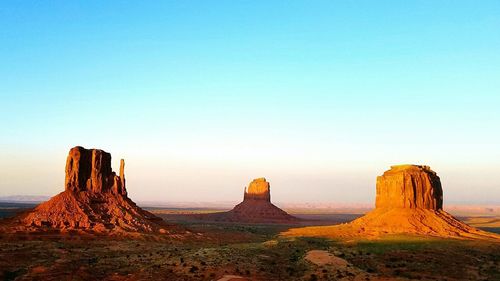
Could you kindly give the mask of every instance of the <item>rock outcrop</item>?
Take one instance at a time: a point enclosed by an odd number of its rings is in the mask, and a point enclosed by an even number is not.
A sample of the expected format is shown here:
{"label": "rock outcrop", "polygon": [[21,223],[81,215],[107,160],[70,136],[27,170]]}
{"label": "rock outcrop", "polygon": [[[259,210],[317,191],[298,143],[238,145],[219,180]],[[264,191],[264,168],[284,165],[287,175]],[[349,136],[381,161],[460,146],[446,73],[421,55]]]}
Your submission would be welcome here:
{"label": "rock outcrop", "polygon": [[269,182],[267,182],[265,178],[257,178],[259,179],[255,179],[249,184],[248,189],[248,191],[246,187],[244,193],[244,200],[264,200],[268,202],[271,202],[270,197],[270,186]]}
{"label": "rock outcrop", "polygon": [[329,226],[309,227],[292,229],[282,234],[286,236],[321,236],[343,238],[361,237],[366,238],[374,238],[387,234],[410,234],[454,238],[485,239],[500,239],[500,235],[479,230],[460,221],[443,210],[443,193],[440,178],[428,166],[412,165],[399,165],[392,167],[381,176],[377,177],[375,209],[363,216],[347,224]]}
{"label": "rock outcrop", "polygon": [[125,183],[124,168],[125,164],[122,158],[120,165],[120,172],[118,176],[111,168],[111,155],[103,150],[95,149],[87,149],[77,146],[70,150],[66,163],[65,190],[48,201],[41,204],[32,210],[16,218],[18,229],[37,231],[52,229],[56,229],[65,231],[78,230],[97,233],[150,232],[167,233],[168,225],[160,218],[138,207],[133,201],[128,198]]}
{"label": "rock outcrop", "polygon": [[298,221],[299,219],[290,215],[270,202],[270,185],[265,178],[257,178],[259,179],[254,179],[244,191],[244,200],[233,208],[233,209],[227,212],[198,215],[195,217],[198,219],[216,221],[251,223],[292,223]]}
{"label": "rock outcrop", "polygon": [[407,165],[393,166],[381,176],[377,177],[376,192],[376,208],[406,208],[419,209],[442,210],[443,194],[440,179],[435,172],[431,170],[429,166]]}
{"label": "rock outcrop", "polygon": [[77,192],[84,191],[95,194],[109,192],[126,196],[124,172],[124,160],[121,158],[120,175],[118,176],[112,171],[111,164],[111,155],[103,150],[95,149],[88,149],[78,146],[71,149],[67,158],[66,166],[65,189],[69,191]]}

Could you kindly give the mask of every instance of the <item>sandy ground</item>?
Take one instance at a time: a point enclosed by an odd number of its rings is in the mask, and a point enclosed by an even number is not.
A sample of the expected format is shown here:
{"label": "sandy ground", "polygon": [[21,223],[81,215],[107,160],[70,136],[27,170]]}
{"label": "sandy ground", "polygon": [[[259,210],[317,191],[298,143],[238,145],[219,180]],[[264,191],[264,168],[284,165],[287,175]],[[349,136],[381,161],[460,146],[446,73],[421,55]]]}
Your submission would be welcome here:
{"label": "sandy ground", "polygon": [[397,277],[384,277],[374,274],[366,272],[350,263],[346,260],[342,258],[338,257],[331,253],[325,250],[311,250],[306,253],[304,259],[312,263],[318,267],[321,271],[327,268],[332,270],[336,272],[335,280],[371,281],[394,280],[405,280]]}
{"label": "sandy ground", "polygon": [[235,275],[224,275],[223,277],[217,280],[218,281],[241,281],[250,280],[248,279],[247,278]]}
{"label": "sandy ground", "polygon": [[500,216],[496,216],[494,217],[468,217],[464,219],[464,222],[470,225],[475,227],[492,228],[500,228]]}
{"label": "sandy ground", "polygon": [[336,267],[341,267],[346,268],[349,263],[345,260],[341,258],[334,256],[333,254],[323,250],[311,250],[311,251],[306,252],[305,259],[317,265],[332,265]]}

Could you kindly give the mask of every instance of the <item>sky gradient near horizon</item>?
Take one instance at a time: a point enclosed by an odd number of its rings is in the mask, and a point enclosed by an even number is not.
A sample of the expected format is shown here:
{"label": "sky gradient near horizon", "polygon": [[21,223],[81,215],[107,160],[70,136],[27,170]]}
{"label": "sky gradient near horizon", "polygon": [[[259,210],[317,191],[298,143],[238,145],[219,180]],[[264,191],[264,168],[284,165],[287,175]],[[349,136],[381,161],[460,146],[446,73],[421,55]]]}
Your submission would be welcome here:
{"label": "sky gradient near horizon", "polygon": [[445,203],[500,203],[500,1],[166,1],[162,3],[98,1],[8,1],[0,3],[0,195],[53,195],[63,190],[65,157],[70,148],[77,145],[104,149],[113,155],[113,169],[118,170],[119,158],[125,158],[127,185],[131,198],[138,201],[238,201],[242,199],[243,189],[253,178],[265,177],[271,182],[272,200],[280,202],[374,202],[375,178],[394,164],[409,163],[430,165],[440,176],[443,184]]}

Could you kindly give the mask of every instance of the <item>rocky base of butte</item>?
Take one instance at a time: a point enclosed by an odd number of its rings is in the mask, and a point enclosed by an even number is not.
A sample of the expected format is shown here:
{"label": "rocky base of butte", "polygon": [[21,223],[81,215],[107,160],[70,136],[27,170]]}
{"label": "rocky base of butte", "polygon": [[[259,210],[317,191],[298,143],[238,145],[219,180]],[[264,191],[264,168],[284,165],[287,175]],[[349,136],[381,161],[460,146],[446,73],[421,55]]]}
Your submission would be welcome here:
{"label": "rocky base of butte", "polygon": [[104,151],[96,149],[86,149],[82,147],[75,147],[70,150],[66,164],[65,190],[48,201],[41,204],[32,210],[21,214],[11,220],[14,231],[30,231],[34,232],[54,229],[62,231],[82,231],[96,233],[131,233],[135,232],[158,233],[167,233],[168,225],[160,218],[138,207],[133,201],[128,198],[125,184],[124,167],[124,162],[122,158],[119,175],[112,171],[111,164],[111,155]]}
{"label": "rocky base of butte", "polygon": [[284,236],[318,236],[342,238],[362,237],[367,238],[374,238],[388,234],[411,234],[451,238],[480,239],[493,240],[500,239],[500,235],[483,231],[470,226],[453,217],[442,209],[443,201],[443,193],[440,178],[428,166],[410,165],[393,166],[381,176],[377,177],[376,194],[376,209],[349,223],[340,225],[296,228],[283,233]]}
{"label": "rocky base of butte", "polygon": [[270,202],[270,185],[265,178],[259,178],[253,180],[245,190],[244,193],[244,200],[228,212],[216,213],[195,216],[198,219],[216,221],[234,222],[253,223],[292,223],[298,221],[299,219],[290,215]]}

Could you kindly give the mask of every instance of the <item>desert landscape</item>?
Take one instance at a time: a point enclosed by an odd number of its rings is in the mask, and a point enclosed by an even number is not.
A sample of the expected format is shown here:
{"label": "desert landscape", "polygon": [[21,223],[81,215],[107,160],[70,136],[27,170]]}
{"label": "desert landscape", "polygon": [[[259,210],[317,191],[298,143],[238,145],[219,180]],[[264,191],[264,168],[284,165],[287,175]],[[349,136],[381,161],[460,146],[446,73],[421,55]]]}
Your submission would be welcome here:
{"label": "desert landscape", "polygon": [[0,1],[0,281],[365,281],[500,281],[500,0],[310,1],[229,0],[107,1],[85,0],[17,1]]}
{"label": "desert landscape", "polygon": [[377,195],[375,209],[363,216],[344,214],[323,214],[321,220],[312,213],[291,215],[271,204],[271,184],[264,178],[254,179],[244,191],[244,200],[233,209],[225,212],[151,207],[149,211],[139,207],[128,197],[125,183],[124,160],[120,161],[119,175],[112,171],[110,153],[97,149],[87,149],[77,146],[70,150],[66,162],[65,191],[34,207],[27,204],[2,203],[3,217],[0,221],[1,236],[0,275],[4,280],[289,280],[400,280],[413,279],[436,280],[497,280],[500,276],[500,234],[496,234],[498,217],[472,217],[463,219],[478,227],[470,226],[443,211],[443,190],[438,175],[427,166],[407,165],[394,166],[377,179]]}

